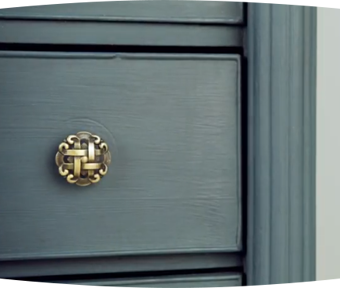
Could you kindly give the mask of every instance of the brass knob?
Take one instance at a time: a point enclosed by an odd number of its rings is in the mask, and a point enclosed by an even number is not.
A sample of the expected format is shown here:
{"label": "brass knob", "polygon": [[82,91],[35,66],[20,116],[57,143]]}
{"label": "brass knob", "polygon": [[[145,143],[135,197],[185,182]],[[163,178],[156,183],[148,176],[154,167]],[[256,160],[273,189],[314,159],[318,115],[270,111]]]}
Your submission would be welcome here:
{"label": "brass knob", "polygon": [[75,184],[79,186],[87,186],[91,184],[99,182],[103,176],[107,174],[109,165],[111,161],[111,155],[108,146],[99,136],[86,132],[78,132],[77,134],[68,136],[60,145],[55,157],[55,161],[61,176],[65,177],[68,183]]}

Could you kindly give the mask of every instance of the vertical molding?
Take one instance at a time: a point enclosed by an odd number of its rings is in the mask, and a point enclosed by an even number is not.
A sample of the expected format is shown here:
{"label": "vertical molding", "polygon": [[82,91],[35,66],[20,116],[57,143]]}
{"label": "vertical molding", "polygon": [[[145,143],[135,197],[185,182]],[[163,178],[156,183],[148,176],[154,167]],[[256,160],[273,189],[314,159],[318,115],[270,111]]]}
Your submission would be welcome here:
{"label": "vertical molding", "polygon": [[248,86],[248,145],[248,199],[247,264],[246,268],[248,285],[259,285],[311,281],[315,280],[315,149],[316,137],[315,133],[316,69],[316,8],[310,7],[270,4],[258,4],[248,3],[248,10]]}

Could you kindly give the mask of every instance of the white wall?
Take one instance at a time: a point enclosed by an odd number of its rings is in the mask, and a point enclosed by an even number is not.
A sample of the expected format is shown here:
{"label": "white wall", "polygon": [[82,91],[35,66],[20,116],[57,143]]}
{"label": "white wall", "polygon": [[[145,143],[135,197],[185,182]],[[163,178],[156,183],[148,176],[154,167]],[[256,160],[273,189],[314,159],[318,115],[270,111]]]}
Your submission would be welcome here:
{"label": "white wall", "polygon": [[340,278],[340,10],[334,9],[318,8],[318,46],[317,109],[317,222],[317,276],[318,280],[322,280]]}

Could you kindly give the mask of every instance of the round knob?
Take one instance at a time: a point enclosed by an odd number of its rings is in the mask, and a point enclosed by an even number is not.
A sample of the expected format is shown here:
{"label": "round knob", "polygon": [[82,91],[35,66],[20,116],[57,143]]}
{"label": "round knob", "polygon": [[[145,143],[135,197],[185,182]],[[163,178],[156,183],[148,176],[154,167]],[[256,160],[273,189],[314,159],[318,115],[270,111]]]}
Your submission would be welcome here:
{"label": "round knob", "polygon": [[87,186],[91,184],[99,182],[103,176],[107,173],[109,165],[111,161],[111,155],[107,144],[99,137],[88,132],[78,132],[77,134],[68,136],[60,145],[55,157],[55,161],[61,176],[65,177],[68,183],[75,184],[79,186]]}

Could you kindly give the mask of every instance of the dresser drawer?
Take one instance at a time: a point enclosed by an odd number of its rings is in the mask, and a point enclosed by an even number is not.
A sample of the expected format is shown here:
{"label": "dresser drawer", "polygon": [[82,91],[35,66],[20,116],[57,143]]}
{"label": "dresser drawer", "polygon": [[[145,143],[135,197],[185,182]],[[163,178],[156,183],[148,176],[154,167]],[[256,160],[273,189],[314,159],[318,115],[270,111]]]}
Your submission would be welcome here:
{"label": "dresser drawer", "polygon": [[38,6],[0,9],[0,43],[21,44],[95,45],[181,46],[190,47],[194,46],[221,47],[243,47],[244,3],[237,2],[207,1],[112,1],[110,2],[80,3]]}
{"label": "dresser drawer", "polygon": [[187,1],[110,1],[109,2],[77,3],[50,5],[35,6],[0,9],[0,18],[5,19],[54,20],[75,21],[93,21],[112,22],[116,21],[125,22],[140,22],[173,23],[219,24],[238,25],[245,23],[243,17],[244,13],[243,9],[244,3],[240,2],[202,1],[199,2]]}
{"label": "dresser drawer", "polygon": [[162,276],[137,278],[131,279],[111,279],[99,280],[77,281],[66,282],[66,284],[88,285],[93,286],[104,286],[135,287],[188,287],[237,287],[242,286],[242,278],[241,274],[225,273],[216,274],[212,273],[213,274],[200,275],[196,274],[188,275]]}
{"label": "dresser drawer", "polygon": [[[224,252],[241,251],[240,144],[240,59],[237,55],[135,54],[0,52],[0,87],[1,101],[0,125],[2,158],[0,162],[2,190],[0,194],[0,228],[3,235],[0,239],[0,260],[49,259],[73,256],[130,255],[201,252]],[[108,172],[99,183],[84,187],[69,183],[59,174],[54,158],[60,142],[66,137],[79,131],[89,131],[102,137],[108,143],[112,159]]]}

